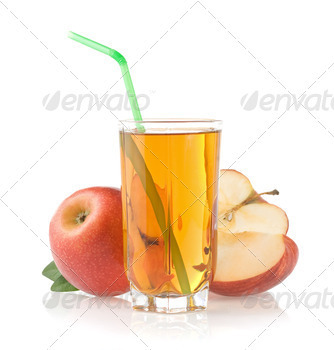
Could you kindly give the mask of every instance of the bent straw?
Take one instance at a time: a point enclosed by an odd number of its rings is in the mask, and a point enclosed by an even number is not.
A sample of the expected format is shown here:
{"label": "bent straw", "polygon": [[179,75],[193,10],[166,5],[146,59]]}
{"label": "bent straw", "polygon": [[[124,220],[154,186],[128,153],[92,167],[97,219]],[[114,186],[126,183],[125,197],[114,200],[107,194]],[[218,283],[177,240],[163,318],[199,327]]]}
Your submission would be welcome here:
{"label": "bent straw", "polygon": [[[187,295],[191,294],[191,290],[186,270],[181,253],[174,235],[168,213],[168,226],[166,226],[166,220],[162,202],[154,184],[152,176],[149,171],[141,154],[133,140],[130,137],[128,146],[125,150],[134,167],[139,176],[141,181],[150,200],[163,235],[166,242],[166,237],[165,232],[169,231],[173,247],[172,252],[172,258],[175,265],[175,268],[182,292]],[[68,37],[80,43],[105,54],[116,60],[120,66],[131,107],[134,119],[136,122],[137,130],[141,132],[145,132],[145,127],[139,123],[142,119],[130,74],[127,63],[123,55],[113,49],[89,39],[73,32],[69,32]]]}
{"label": "bent straw", "polygon": [[[126,89],[132,111],[133,115],[135,121],[142,121],[142,119],[135,92],[129,70],[126,60],[122,54],[115,50],[111,48],[96,42],[92,40],[70,31],[68,34],[69,38],[89,47],[105,54],[116,60],[120,67],[122,75],[123,76]],[[143,131],[143,127],[141,124],[140,127],[141,131]]]}

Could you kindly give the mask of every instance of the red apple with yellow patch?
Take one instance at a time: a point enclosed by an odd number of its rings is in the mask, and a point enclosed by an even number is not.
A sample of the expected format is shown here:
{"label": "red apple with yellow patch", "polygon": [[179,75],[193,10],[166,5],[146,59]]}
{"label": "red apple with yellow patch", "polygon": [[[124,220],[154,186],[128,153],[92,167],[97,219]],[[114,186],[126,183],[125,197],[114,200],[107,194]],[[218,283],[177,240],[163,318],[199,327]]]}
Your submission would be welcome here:
{"label": "red apple with yellow patch", "polygon": [[121,193],[119,189],[104,187],[91,187],[76,192],[64,200],[51,220],[49,234],[51,248],[54,260],[59,270],[66,280],[77,288],[88,293],[101,296],[124,294],[129,290],[129,283],[124,272]]}

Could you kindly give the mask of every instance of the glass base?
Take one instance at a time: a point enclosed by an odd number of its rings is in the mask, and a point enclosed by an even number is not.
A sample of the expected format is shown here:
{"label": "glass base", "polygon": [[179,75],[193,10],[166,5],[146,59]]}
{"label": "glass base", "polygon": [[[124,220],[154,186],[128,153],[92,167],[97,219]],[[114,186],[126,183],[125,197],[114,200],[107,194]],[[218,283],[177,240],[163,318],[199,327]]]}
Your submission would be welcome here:
{"label": "glass base", "polygon": [[154,312],[167,313],[176,313],[194,311],[205,310],[207,307],[208,296],[209,286],[207,282],[202,288],[202,289],[195,293],[190,295],[179,295],[175,294],[157,295],[156,296],[144,294],[140,292],[131,284],[130,288],[132,300],[132,306],[134,310],[150,311]]}

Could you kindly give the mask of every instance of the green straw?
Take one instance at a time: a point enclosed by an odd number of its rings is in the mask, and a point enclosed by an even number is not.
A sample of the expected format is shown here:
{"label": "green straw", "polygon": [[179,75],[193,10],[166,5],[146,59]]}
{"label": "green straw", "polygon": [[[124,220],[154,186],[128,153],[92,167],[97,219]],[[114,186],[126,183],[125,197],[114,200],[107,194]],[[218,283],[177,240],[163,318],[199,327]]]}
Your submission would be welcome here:
{"label": "green straw", "polygon": [[[135,169],[139,176],[150,200],[162,232],[163,232],[165,243],[168,236],[165,232],[170,232],[171,242],[173,246],[172,253],[173,260],[182,292],[187,295],[191,294],[191,290],[186,270],[181,253],[170,224],[170,220],[168,216],[168,225],[166,228],[165,218],[165,214],[162,203],[157,191],[151,175],[138,148],[131,138],[129,140],[128,152],[128,156],[131,160]],[[136,124],[138,131],[145,132],[145,127],[139,123],[142,119],[132,81],[126,60],[122,54],[115,50],[73,32],[69,32],[68,37],[80,43],[105,54],[116,60],[120,66],[133,115],[135,121],[139,121]]]}
{"label": "green straw", "polygon": [[[105,54],[116,60],[120,67],[122,75],[123,76],[126,89],[132,111],[133,115],[135,121],[142,121],[142,119],[135,92],[129,70],[126,60],[122,54],[115,50],[111,48],[96,42],[80,35],[70,31],[68,37],[80,43],[89,47]],[[140,127],[140,131],[144,131],[143,125],[139,125]]]}

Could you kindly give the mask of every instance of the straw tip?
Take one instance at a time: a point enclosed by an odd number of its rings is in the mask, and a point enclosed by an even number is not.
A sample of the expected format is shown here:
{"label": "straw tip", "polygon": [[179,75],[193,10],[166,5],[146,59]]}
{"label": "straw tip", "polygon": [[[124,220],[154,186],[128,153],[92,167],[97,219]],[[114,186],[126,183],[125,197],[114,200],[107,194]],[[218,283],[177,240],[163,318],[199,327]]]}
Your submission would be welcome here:
{"label": "straw tip", "polygon": [[68,31],[68,36],[67,34],[68,38],[73,38],[75,35],[75,33],[71,31]]}

